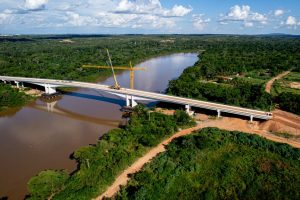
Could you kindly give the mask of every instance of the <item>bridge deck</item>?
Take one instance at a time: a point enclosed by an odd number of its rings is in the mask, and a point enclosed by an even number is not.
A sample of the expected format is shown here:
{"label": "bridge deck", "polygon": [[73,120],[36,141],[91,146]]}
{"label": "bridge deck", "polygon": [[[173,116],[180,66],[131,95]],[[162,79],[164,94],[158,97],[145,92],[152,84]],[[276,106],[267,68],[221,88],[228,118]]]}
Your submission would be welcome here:
{"label": "bridge deck", "polygon": [[76,81],[60,80],[48,79],[32,78],[16,77],[4,76],[0,76],[0,80],[5,81],[12,81],[25,82],[39,84],[48,84],[54,87],[62,86],[65,87],[73,87],[93,89],[97,89],[105,91],[112,93],[127,95],[145,98],[166,102],[192,106],[212,110],[235,114],[243,116],[247,116],[267,120],[272,118],[272,113],[256,110],[238,107],[236,106],[231,106],[222,104],[203,101],[193,99],[174,96],[163,94],[132,89],[122,88],[118,90],[110,88],[110,86],[93,83],[80,82]]}

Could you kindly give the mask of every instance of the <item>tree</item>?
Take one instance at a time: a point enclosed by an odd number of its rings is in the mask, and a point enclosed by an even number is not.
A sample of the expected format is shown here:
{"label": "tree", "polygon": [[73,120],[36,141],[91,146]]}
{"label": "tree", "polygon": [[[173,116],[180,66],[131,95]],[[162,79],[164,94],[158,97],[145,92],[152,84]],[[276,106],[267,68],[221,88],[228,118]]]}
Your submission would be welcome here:
{"label": "tree", "polygon": [[68,175],[66,171],[65,171],[46,170],[41,172],[36,176],[30,179],[28,183],[28,189],[31,195],[29,199],[47,199],[51,196],[60,191],[68,178]]}

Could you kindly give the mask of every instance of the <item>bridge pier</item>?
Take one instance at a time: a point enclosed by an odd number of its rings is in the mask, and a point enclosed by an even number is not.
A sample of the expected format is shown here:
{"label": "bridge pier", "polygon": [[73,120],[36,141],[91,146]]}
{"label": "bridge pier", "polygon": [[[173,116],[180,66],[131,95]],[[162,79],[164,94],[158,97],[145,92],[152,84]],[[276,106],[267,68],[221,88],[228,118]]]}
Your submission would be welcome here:
{"label": "bridge pier", "polygon": [[45,93],[48,94],[55,94],[56,93],[56,89],[52,87],[48,84],[46,84],[44,85],[45,89]]}
{"label": "bridge pier", "polygon": [[250,121],[252,124],[253,120],[253,115],[251,115],[250,117]]}
{"label": "bridge pier", "polygon": [[217,117],[220,118],[221,116],[221,110],[217,110]]}
{"label": "bridge pier", "polygon": [[191,106],[189,105],[185,105],[185,109],[187,114],[191,116],[194,114],[194,111],[191,111]]}
{"label": "bridge pier", "polygon": [[18,89],[19,88],[20,88],[19,82],[18,81],[14,81]]}
{"label": "bridge pier", "polygon": [[190,105],[185,105],[185,109],[188,114],[190,113]]}
{"label": "bridge pier", "polygon": [[134,100],[134,96],[130,96],[126,95],[126,106],[130,107],[134,107],[138,105],[136,101]]}

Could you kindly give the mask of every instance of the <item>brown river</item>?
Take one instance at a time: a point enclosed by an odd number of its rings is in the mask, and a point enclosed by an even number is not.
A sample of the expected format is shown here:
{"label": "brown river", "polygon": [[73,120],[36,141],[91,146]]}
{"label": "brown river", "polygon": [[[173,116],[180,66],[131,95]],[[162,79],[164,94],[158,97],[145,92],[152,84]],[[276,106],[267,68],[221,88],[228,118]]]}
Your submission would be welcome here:
{"label": "brown river", "polygon": [[[76,162],[68,157],[78,148],[87,145],[96,143],[99,138],[109,130],[117,127],[124,122],[120,108],[125,105],[125,101],[118,97],[95,90],[79,89],[80,90],[63,95],[61,99],[52,103],[48,103],[38,100],[23,107],[14,114],[0,117],[0,199],[5,196],[9,199],[24,199],[27,192],[27,183],[30,178],[45,169],[67,169],[68,173],[76,169]],[[164,92],[168,85],[169,80],[176,78],[180,75],[185,68],[194,65],[198,58],[196,53],[181,53],[158,57],[146,61],[137,65],[137,67],[146,67],[147,71],[135,71],[135,88],[149,91],[160,92]],[[117,75],[117,79],[121,86],[129,88],[129,72],[125,71]],[[111,77],[101,82],[101,84],[113,85],[113,78]]]}

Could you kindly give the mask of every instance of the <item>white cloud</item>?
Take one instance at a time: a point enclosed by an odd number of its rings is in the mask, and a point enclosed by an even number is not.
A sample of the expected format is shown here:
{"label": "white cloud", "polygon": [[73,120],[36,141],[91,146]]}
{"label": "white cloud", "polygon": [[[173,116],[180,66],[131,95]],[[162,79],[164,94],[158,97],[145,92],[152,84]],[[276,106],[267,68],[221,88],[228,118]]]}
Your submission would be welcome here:
{"label": "white cloud", "polygon": [[289,16],[286,21],[286,25],[290,26],[294,26],[297,25],[297,19],[295,17],[291,16]]}
{"label": "white cloud", "polygon": [[1,13],[0,14],[0,24],[7,24],[11,22],[13,18],[12,11],[7,9],[5,10]]}
{"label": "white cloud", "polygon": [[287,26],[288,28],[292,28],[297,29],[298,26],[300,26],[300,19],[299,21],[296,17],[292,16],[288,16],[288,18],[284,21],[281,22],[282,27],[283,26]]}
{"label": "white cloud", "polygon": [[275,10],[274,13],[275,16],[282,16],[284,14],[284,10],[278,9],[279,10]]}
{"label": "white cloud", "polygon": [[181,5],[175,5],[170,9],[163,8],[160,2],[160,0],[138,0],[134,1],[126,0],[121,0],[118,4],[115,10],[116,13],[120,13],[139,14],[146,14],[157,15],[167,17],[181,17],[186,15],[192,11],[192,8],[188,8]]}
{"label": "white cloud", "polygon": [[192,11],[192,9],[190,8],[185,7],[181,5],[177,6],[179,5],[175,5],[170,11],[166,11],[164,12],[164,16],[170,16],[181,17],[186,15]]}
{"label": "white cloud", "polygon": [[245,22],[244,25],[246,27],[253,27],[254,26],[253,22]]}
{"label": "white cloud", "polygon": [[155,15],[141,14],[121,14],[106,12],[101,12],[96,16],[97,20],[97,25],[107,27],[121,27],[126,28],[124,27],[137,28],[147,28],[145,29],[153,28],[157,29],[158,28],[171,28],[175,27],[175,20],[171,18],[163,18]]}
{"label": "white cloud", "polygon": [[25,0],[25,2],[24,7],[29,10],[37,10],[44,9],[46,5],[48,2],[48,0]]}
{"label": "white cloud", "polygon": [[[20,25],[24,27],[29,27],[34,28],[38,27],[51,28],[64,27],[64,29],[74,27],[90,27],[117,28],[142,29],[151,31],[172,32],[175,30],[180,30],[180,26],[177,25],[181,22],[183,17],[187,15],[192,11],[192,7],[174,3],[169,8],[162,5],[160,0],[81,0],[77,1],[67,0],[22,0],[1,0],[3,1],[7,1],[6,5],[13,5],[12,9],[12,13],[5,13],[0,11],[0,24],[7,23],[13,18],[14,26]],[[11,4],[12,1],[17,1],[13,4]],[[42,10],[44,12],[34,12]]]}
{"label": "white cloud", "polygon": [[66,14],[67,14],[67,23],[73,26],[85,26],[92,25],[97,23],[97,20],[89,16],[82,16],[77,13],[68,11]]}
{"label": "white cloud", "polygon": [[209,17],[208,19],[203,19],[203,16],[205,15],[201,14],[194,14],[193,17],[193,26],[198,30],[202,31],[205,27],[210,21]]}
{"label": "white cloud", "polygon": [[221,15],[219,22],[223,24],[225,24],[228,22],[235,22],[233,21],[243,22],[244,26],[246,27],[250,27],[254,26],[254,23],[266,24],[268,20],[265,14],[263,14],[256,12],[251,11],[251,9],[249,5],[245,5],[239,6],[240,5],[236,5],[232,7],[231,7],[229,12],[225,15]]}
{"label": "white cloud", "polygon": [[227,15],[227,19],[230,20],[243,20],[247,19],[250,13],[250,6],[244,6],[244,4],[241,8],[239,5],[236,5],[230,8],[230,12]]}

